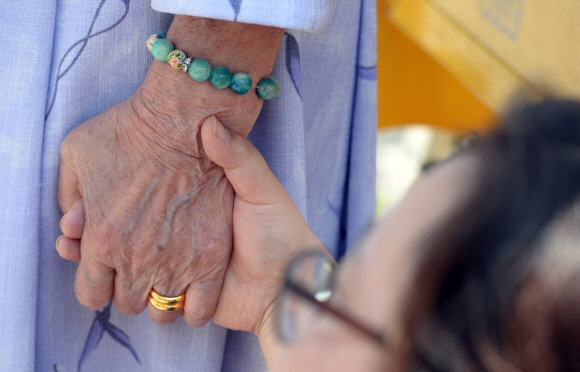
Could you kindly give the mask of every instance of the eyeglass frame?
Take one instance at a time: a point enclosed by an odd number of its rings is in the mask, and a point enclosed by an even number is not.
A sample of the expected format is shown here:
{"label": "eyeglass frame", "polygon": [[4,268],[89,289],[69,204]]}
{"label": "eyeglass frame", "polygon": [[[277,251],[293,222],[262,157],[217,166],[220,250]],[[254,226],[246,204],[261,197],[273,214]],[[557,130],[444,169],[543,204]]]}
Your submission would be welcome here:
{"label": "eyeglass frame", "polygon": [[[284,281],[280,296],[280,299],[285,291],[289,291],[310,303],[317,308],[329,313],[350,326],[377,344],[386,347],[392,346],[385,332],[379,331],[350,315],[346,312],[336,307],[330,303],[334,290],[333,285],[336,272],[337,262],[329,260],[327,255],[319,251],[310,250],[304,252],[292,260],[285,271],[284,277]],[[323,300],[316,298],[314,294],[304,287],[292,279],[291,273],[307,256],[318,256],[325,259],[330,263],[332,267],[330,285],[331,294]],[[445,370],[440,367],[435,366],[433,362],[422,353],[418,352],[416,344],[413,349],[417,360],[431,371],[440,371]],[[279,309],[276,316],[277,320],[277,334],[280,339],[285,339],[280,333]]]}

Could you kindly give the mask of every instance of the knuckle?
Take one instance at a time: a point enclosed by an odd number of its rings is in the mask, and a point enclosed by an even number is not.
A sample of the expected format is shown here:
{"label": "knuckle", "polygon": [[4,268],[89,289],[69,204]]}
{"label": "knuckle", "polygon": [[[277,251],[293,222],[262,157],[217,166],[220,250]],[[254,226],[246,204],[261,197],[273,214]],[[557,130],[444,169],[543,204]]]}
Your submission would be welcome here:
{"label": "knuckle", "polygon": [[248,141],[244,141],[243,143],[243,147],[244,161],[248,162],[254,158],[256,156],[257,152],[256,148]]}
{"label": "knuckle", "polygon": [[193,267],[191,258],[189,255],[177,252],[175,252],[169,260],[164,263],[162,271],[165,275],[164,274],[165,280],[160,281],[162,286],[168,286],[171,282],[175,286],[186,287],[185,282],[190,274],[192,270],[190,269]]}
{"label": "knuckle", "polygon": [[[85,225],[81,242],[83,252],[88,252],[95,260],[112,267],[117,267],[115,260],[119,255],[119,248],[115,246],[113,239],[108,228],[99,228],[95,226],[98,224],[89,217]],[[93,267],[87,273],[92,277],[98,277],[99,271]]]}
{"label": "knuckle", "polygon": [[61,144],[61,155],[63,158],[69,160],[75,150],[75,145],[81,140],[80,131],[82,131],[81,127],[76,127],[68,133],[64,139]]}
{"label": "knuckle", "polygon": [[126,262],[127,270],[131,272],[132,285],[144,286],[148,282],[151,275],[152,270],[155,266],[155,262],[150,262],[146,258],[142,260],[132,260],[131,262],[127,262],[131,258],[123,260]]}
{"label": "knuckle", "polygon": [[[104,272],[104,264],[103,267],[99,267],[98,268],[96,264],[87,264],[83,266],[84,274],[85,275],[88,282],[91,283],[99,282],[103,276]],[[91,258],[87,258],[87,260],[89,259]]]}

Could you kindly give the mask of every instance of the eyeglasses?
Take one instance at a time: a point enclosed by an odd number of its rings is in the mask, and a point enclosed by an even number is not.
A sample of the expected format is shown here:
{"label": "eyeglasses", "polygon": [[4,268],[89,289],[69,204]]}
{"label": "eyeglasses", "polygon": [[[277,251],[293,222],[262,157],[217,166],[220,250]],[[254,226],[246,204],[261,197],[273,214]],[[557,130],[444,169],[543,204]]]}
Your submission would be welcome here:
{"label": "eyeglasses", "polygon": [[[330,314],[353,328],[372,341],[385,347],[389,346],[389,341],[384,332],[377,330],[331,303],[331,299],[335,286],[336,263],[327,254],[317,251],[311,251],[298,256],[289,266],[285,273],[284,284],[280,298],[276,316],[277,326],[277,331],[279,338],[286,342],[292,342],[316,320],[316,316],[325,313]],[[434,363],[415,347],[414,352],[416,360],[414,364],[419,370],[434,371],[449,371],[441,362]]]}
{"label": "eyeglasses", "polygon": [[277,315],[277,329],[279,337],[285,342],[293,342],[301,331],[308,327],[317,313],[322,312],[331,314],[360,332],[374,341],[381,344],[387,344],[383,332],[376,330],[338,308],[330,302],[334,289],[335,282],[336,264],[328,255],[317,251],[311,251],[298,256],[289,266],[286,272],[283,290],[280,299]]}

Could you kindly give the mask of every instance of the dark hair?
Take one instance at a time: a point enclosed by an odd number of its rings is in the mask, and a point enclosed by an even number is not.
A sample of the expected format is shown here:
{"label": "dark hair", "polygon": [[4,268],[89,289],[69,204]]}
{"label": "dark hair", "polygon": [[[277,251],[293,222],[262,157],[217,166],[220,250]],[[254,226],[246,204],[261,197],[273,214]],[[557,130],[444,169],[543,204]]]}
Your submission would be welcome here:
{"label": "dark hair", "polygon": [[[482,371],[509,370],[503,367],[493,368],[485,358],[486,350],[496,352],[500,358],[521,371],[538,371],[552,369],[556,371],[580,371],[580,315],[580,308],[568,304],[580,304],[580,274],[576,276],[572,290],[546,305],[542,316],[533,315],[534,319],[545,322],[548,329],[541,340],[531,340],[535,336],[526,329],[526,322],[519,319],[518,297],[528,282],[532,259],[537,252],[543,233],[552,221],[574,205],[580,195],[580,101],[551,99],[514,110],[497,130],[474,146],[480,169],[478,183],[469,202],[440,225],[436,233],[425,242],[418,272],[407,307],[409,315],[406,324],[407,339],[401,346],[402,355],[413,354],[413,348],[428,354],[436,369],[442,371]],[[524,342],[542,342],[544,350],[550,353],[550,362],[543,367],[531,364]]]}

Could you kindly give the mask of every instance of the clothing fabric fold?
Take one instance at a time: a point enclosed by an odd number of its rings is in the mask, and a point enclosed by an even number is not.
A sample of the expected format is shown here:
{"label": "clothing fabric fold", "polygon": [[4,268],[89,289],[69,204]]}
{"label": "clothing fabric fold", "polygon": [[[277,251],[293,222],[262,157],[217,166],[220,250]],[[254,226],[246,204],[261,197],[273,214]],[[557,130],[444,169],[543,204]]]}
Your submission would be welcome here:
{"label": "clothing fabric fold", "polygon": [[[52,52],[55,23],[56,4],[39,0],[32,0],[28,2],[7,2],[2,4],[0,15],[0,29],[4,39],[0,55],[0,181],[0,297],[6,303],[0,310],[0,370],[34,371],[36,350],[35,346],[39,271],[40,227],[42,223],[39,215],[42,183],[42,171],[41,167],[44,135],[44,113],[49,81],[50,61]],[[29,19],[37,20],[34,28],[24,27]]]}
{"label": "clothing fabric fold", "polygon": [[210,1],[204,0],[151,0],[152,9],[161,12],[232,21],[278,27],[287,29],[307,31],[317,33],[323,33],[330,23],[337,0],[278,0],[274,1],[268,0],[214,0]]}

